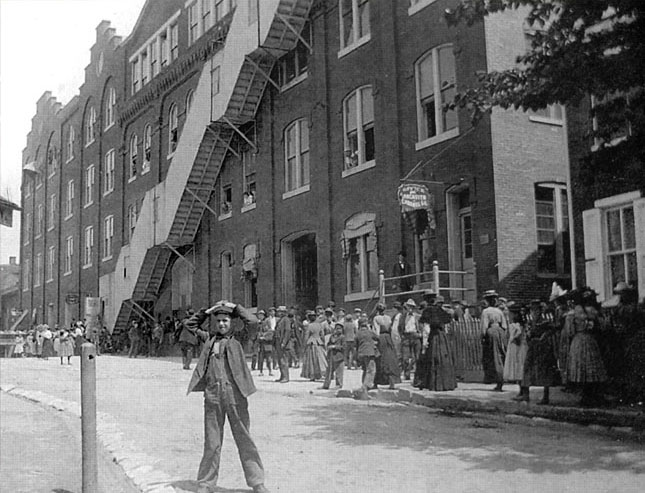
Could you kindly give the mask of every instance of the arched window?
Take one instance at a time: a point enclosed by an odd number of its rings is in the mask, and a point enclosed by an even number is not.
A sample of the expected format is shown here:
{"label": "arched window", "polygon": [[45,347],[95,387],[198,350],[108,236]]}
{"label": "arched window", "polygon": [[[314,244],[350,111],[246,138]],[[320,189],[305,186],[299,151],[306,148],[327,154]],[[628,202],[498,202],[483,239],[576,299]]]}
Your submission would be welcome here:
{"label": "arched window", "polygon": [[309,144],[308,119],[298,119],[287,127],[284,132],[285,152],[285,192],[296,190],[309,184],[310,179],[309,152]]}
{"label": "arched window", "polygon": [[192,89],[188,94],[186,98],[186,115],[188,114],[192,106],[193,101],[194,97],[194,92]]}
{"label": "arched window", "polygon": [[374,123],[374,111],[372,91],[371,86],[366,86],[357,89],[347,96],[343,102],[344,148],[344,171],[358,166],[371,164],[375,158]]}
{"label": "arched window", "polygon": [[143,152],[144,152],[142,168],[142,174],[146,173],[150,170],[150,166],[152,149],[152,127],[148,124],[144,129]]}
{"label": "arched window", "polygon": [[105,128],[106,130],[112,126],[115,122],[116,100],[116,91],[112,86],[108,90],[105,109]]}
{"label": "arched window", "polygon": [[177,106],[178,105],[174,104],[170,107],[169,114],[169,154],[173,154],[177,148],[178,140],[178,125]]}
{"label": "arched window", "polygon": [[91,106],[88,111],[86,123],[86,133],[85,138],[86,146],[94,142],[96,134],[95,135],[96,127],[96,112],[95,107]]}
{"label": "arched window", "polygon": [[130,167],[129,172],[129,180],[134,180],[137,175],[137,170],[138,144],[138,139],[136,134],[133,134],[130,139],[129,152]]}
{"label": "arched window", "polygon": [[74,127],[70,125],[69,130],[68,128],[67,149],[67,161],[71,161],[74,157],[74,148],[75,136]]}

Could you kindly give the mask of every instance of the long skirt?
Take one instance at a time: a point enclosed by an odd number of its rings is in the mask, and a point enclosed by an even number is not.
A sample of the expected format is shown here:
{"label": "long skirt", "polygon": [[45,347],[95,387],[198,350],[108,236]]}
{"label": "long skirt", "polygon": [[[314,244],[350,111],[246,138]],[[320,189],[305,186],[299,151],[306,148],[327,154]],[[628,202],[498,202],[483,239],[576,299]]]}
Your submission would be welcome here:
{"label": "long skirt", "polygon": [[504,381],[514,382],[521,381],[523,377],[524,368],[526,357],[528,350],[528,345],[525,338],[523,337],[518,341],[513,341],[508,344],[506,357],[504,365]]}
{"label": "long skirt", "polygon": [[379,344],[380,356],[376,358],[376,370],[375,383],[383,385],[401,383],[401,371],[394,343],[389,333],[379,335]]}
{"label": "long skirt", "polygon": [[502,383],[504,379],[504,364],[506,356],[506,352],[507,340],[505,331],[500,327],[489,327],[483,340],[482,351],[482,359],[484,374],[484,383]]}
{"label": "long skirt", "polygon": [[44,358],[51,357],[55,356],[55,353],[53,343],[51,339],[43,339],[42,350],[42,357]]}
{"label": "long skirt", "polygon": [[446,334],[443,330],[432,329],[429,336],[428,345],[425,353],[421,358],[425,361],[424,368],[424,375],[421,376],[420,383],[420,388],[425,388],[432,391],[449,391],[457,388],[457,383],[455,369],[455,357]]}
{"label": "long skirt", "polygon": [[79,356],[81,355],[81,347],[84,342],[84,337],[80,335],[76,336],[75,335],[74,354],[74,355]]}
{"label": "long skirt", "polygon": [[301,377],[309,379],[320,379],[324,377],[327,369],[327,360],[324,348],[318,345],[310,344],[305,349],[302,365]]}
{"label": "long skirt", "polygon": [[57,352],[59,357],[68,357],[74,355],[74,345],[71,339],[64,341],[59,341],[58,346]]}
{"label": "long skirt", "polygon": [[560,376],[556,358],[555,339],[551,334],[546,334],[541,337],[537,337],[529,340],[522,382],[522,386],[552,386],[559,385],[560,381]]}
{"label": "long skirt", "polygon": [[573,338],[570,349],[568,360],[567,373],[567,377],[570,382],[580,384],[605,382],[607,379],[607,375],[598,344],[592,334],[584,332],[578,332]]}

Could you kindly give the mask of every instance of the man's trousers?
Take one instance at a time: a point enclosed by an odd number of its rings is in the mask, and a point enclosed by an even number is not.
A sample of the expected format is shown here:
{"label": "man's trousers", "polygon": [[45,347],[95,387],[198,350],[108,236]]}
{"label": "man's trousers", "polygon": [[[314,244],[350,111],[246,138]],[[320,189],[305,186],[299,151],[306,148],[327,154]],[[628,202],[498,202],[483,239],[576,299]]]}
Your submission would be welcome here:
{"label": "man's trousers", "polygon": [[264,469],[256,446],[250,434],[250,422],[247,400],[238,393],[235,400],[231,384],[226,384],[213,393],[210,389],[206,391],[209,395],[204,402],[204,450],[198,473],[198,479],[200,491],[214,491],[218,480],[223,436],[223,428],[227,415],[248,486],[253,487],[264,483]]}
{"label": "man's trousers", "polygon": [[280,372],[280,381],[289,381],[290,376],[289,373],[289,369],[287,349],[285,348],[276,347],[276,358],[277,356]]}
{"label": "man's trousers", "polygon": [[421,349],[421,340],[415,333],[411,336],[407,335],[403,335],[401,342],[401,354],[405,379],[409,380],[411,372],[415,369],[416,362],[419,358]]}
{"label": "man's trousers", "polygon": [[376,367],[375,356],[364,356],[359,358],[362,369],[362,383],[363,391],[368,391],[374,387],[374,383],[376,372]]}
{"label": "man's trousers", "polygon": [[336,387],[342,387],[343,383],[344,367],[344,360],[340,359],[334,360],[329,354],[328,360],[328,364],[324,381],[323,388],[327,389],[330,387],[332,376],[335,376]]}

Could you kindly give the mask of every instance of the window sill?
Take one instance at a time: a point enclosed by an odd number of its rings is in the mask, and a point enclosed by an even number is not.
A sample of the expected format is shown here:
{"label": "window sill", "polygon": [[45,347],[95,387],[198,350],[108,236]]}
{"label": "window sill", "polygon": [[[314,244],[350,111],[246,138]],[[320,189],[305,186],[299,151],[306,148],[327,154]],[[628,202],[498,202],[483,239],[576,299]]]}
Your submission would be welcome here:
{"label": "window sill", "polygon": [[529,120],[533,122],[551,125],[556,126],[563,126],[563,121],[560,119],[556,119],[547,117],[537,116],[529,116]]}
{"label": "window sill", "polygon": [[351,44],[339,50],[338,55],[338,59],[339,59],[367,43],[371,40],[371,33],[364,36],[358,40]]}
{"label": "window sill", "polygon": [[103,193],[103,197],[105,197],[111,194],[114,190],[113,188],[109,190],[108,190]]}
{"label": "window sill", "polygon": [[68,158],[65,162],[66,164],[71,162],[72,160],[73,162],[74,156],[72,156]]}
{"label": "window sill", "polygon": [[591,149],[592,152],[595,152],[602,148],[604,143],[604,147],[613,147],[627,139],[627,136],[621,136],[623,137],[618,137],[613,139],[608,143],[605,144],[602,140],[598,139],[595,139],[595,142]]}
{"label": "window sill", "polygon": [[90,141],[85,144],[85,148],[87,148],[95,142],[95,139],[94,139]]}
{"label": "window sill", "polygon": [[256,209],[256,203],[251,203],[253,204],[246,205],[241,208],[241,213],[243,213]]}
{"label": "window sill", "polygon": [[55,227],[51,226],[47,228],[47,232],[50,232],[54,230],[54,228]]}
{"label": "window sill", "polygon": [[67,271],[63,273],[64,278],[66,276],[67,276],[71,275],[72,271],[70,270],[71,271]]}
{"label": "window sill", "polygon": [[68,214],[70,215],[65,216],[64,221],[66,221],[72,218],[73,216],[73,214]]}
{"label": "window sill", "polygon": [[102,259],[103,263],[104,262],[112,260],[113,256],[111,255],[108,256],[103,258]]}
{"label": "window sill", "polygon": [[281,195],[283,200],[302,194],[310,191],[310,185],[308,184],[301,187],[285,192]]}
{"label": "window sill", "polygon": [[111,128],[115,126],[113,125],[116,123],[112,122],[109,125],[104,128],[104,132],[106,132],[111,129]]}
{"label": "window sill", "polygon": [[175,151],[168,153],[167,157],[166,158],[167,160],[171,160],[174,157]]}
{"label": "window sill", "polygon": [[91,262],[90,264],[86,264],[82,266],[82,269],[85,270],[91,268],[89,267],[93,267],[92,266]]}
{"label": "window sill", "polygon": [[136,180],[136,175],[128,179],[128,183],[131,183]]}
{"label": "window sill", "polygon": [[34,239],[37,240],[41,238],[42,236],[42,234],[39,234],[35,236]]}
{"label": "window sill", "polygon": [[374,167],[376,166],[375,160],[371,160],[354,167],[344,170],[341,175],[343,179],[344,178]]}
{"label": "window sill", "polygon": [[53,282],[53,278],[49,279],[47,279],[46,282],[46,284],[52,283]]}
{"label": "window sill", "polygon": [[537,278],[548,279],[566,278],[570,278],[570,273],[555,273],[537,272],[536,275]]}
{"label": "window sill", "polygon": [[308,72],[304,72],[304,73],[294,78],[294,79],[287,83],[282,86],[281,87],[280,92],[283,93],[288,90],[302,82],[308,78]]}
{"label": "window sill", "polygon": [[459,128],[457,127],[441,134],[437,135],[415,143],[415,150],[418,151],[445,141],[457,137],[459,134]]}
{"label": "window sill", "polygon": [[142,174],[142,176],[150,172],[150,167],[148,162],[148,167],[146,168],[142,168],[141,176]]}
{"label": "window sill", "polygon": [[218,217],[218,221],[222,221],[228,219],[232,217],[232,212],[227,212],[229,213],[219,215]]}
{"label": "window sill", "polygon": [[363,292],[346,294],[344,297],[344,302],[350,302],[364,300],[372,298],[374,294],[374,290],[371,291]]}
{"label": "window sill", "polygon": [[93,206],[93,201],[89,202],[85,204],[84,204],[83,208],[85,209],[91,206],[92,204]]}
{"label": "window sill", "polygon": [[428,6],[436,2],[436,0],[420,0],[419,2],[414,5],[410,6],[408,10],[408,14],[409,16],[413,15]]}

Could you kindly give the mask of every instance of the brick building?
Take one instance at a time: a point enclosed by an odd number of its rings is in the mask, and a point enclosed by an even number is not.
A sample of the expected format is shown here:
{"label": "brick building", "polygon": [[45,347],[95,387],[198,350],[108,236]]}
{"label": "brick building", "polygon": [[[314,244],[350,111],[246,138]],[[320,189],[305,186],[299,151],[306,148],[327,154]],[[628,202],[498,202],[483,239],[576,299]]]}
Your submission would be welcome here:
{"label": "brick building", "polygon": [[[121,40],[107,22],[100,23],[80,94],[62,108],[48,92],[39,101],[25,152],[22,305],[41,320],[68,322],[83,315],[84,297],[101,297],[105,325],[123,327],[131,315],[156,316],[229,297],[256,308],[282,303],[307,308],[333,299],[340,306],[365,306],[377,288],[379,268],[390,275],[400,249],[417,272],[427,271],[435,259],[444,270],[472,272],[470,276],[446,276],[442,283],[471,290],[451,292],[473,303],[482,290],[493,288],[517,300],[547,295],[553,280],[570,280],[566,137],[561,108],[553,107],[538,114],[499,110],[473,129],[466,111],[440,111],[456,90],[476,83],[475,71],[510,67],[530,34],[516,12],[493,17],[471,27],[448,28],[442,15],[451,0],[382,1],[224,0],[146,2],[131,35]],[[408,220],[401,215],[397,192],[402,183],[424,184],[431,195],[431,211]],[[53,227],[36,238],[34,229],[51,215]],[[61,268],[48,270],[50,255]]]}

